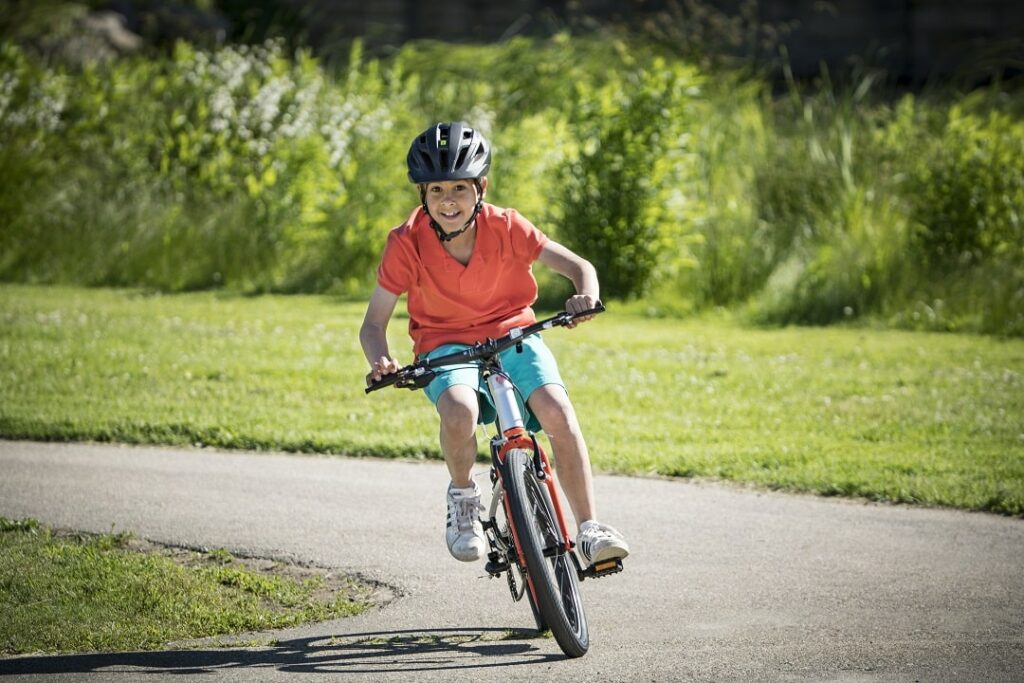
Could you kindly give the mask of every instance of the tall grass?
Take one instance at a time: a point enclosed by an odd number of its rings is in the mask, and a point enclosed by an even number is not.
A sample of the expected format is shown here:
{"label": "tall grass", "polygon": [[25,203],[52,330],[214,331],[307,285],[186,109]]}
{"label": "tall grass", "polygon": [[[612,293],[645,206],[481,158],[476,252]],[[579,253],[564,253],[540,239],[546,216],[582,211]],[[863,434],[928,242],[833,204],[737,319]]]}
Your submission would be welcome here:
{"label": "tall grass", "polygon": [[696,59],[683,60],[622,36],[571,37],[564,34],[543,41],[520,38],[490,46],[414,43],[385,60],[365,59],[357,44],[344,68],[329,71],[307,52],[288,53],[280,42],[205,51],[182,43],[168,58],[131,58],[79,68],[37,62],[9,43],[0,46],[0,281],[149,287],[165,291],[204,290],[363,293],[369,289],[385,234],[418,203],[403,169],[408,139],[435,119],[467,119],[490,136],[496,149],[489,200],[516,207],[552,235],[598,264],[607,298],[644,299],[654,315],[683,314],[719,306],[737,307],[762,324],[826,324],[860,317],[904,327],[1024,335],[1024,233],[1019,206],[1024,205],[1024,125],[1020,120],[1022,97],[1001,85],[970,96],[908,96],[893,102],[875,96],[869,74],[843,87],[824,81],[777,98],[758,76]]}

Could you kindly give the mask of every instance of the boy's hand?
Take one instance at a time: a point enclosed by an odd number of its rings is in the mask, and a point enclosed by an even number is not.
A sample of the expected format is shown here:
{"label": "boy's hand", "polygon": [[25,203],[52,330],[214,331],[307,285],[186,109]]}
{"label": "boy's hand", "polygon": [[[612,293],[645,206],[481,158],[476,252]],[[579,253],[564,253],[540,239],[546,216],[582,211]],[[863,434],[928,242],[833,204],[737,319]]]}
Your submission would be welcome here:
{"label": "boy's hand", "polygon": [[373,363],[371,372],[367,374],[366,379],[367,387],[373,383],[380,380],[383,375],[391,374],[397,371],[400,367],[399,363],[390,357],[382,356]]}
{"label": "boy's hand", "polygon": [[[589,295],[582,295],[578,294],[573,296],[568,299],[565,305],[565,310],[572,314],[595,308],[598,302],[598,299]],[[570,322],[566,324],[566,328],[573,328],[580,323],[588,321],[592,319],[595,315],[589,315],[575,318]]]}

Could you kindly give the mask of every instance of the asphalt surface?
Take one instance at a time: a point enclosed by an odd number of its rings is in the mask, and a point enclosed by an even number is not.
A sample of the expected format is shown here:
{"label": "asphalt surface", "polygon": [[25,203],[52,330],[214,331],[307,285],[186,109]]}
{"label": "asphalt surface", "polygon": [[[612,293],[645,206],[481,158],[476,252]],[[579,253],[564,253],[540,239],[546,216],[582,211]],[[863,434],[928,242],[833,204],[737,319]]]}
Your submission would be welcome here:
{"label": "asphalt surface", "polygon": [[273,633],[275,646],[247,649],[208,647],[160,652],[0,658],[1,680],[112,681],[216,680],[233,681],[1024,681],[1024,519],[750,491],[725,486],[668,480],[599,476],[596,483],[601,518],[626,534],[633,551],[622,574],[581,584],[593,642],[583,659],[565,660],[553,639],[535,635],[528,605],[512,603],[504,581],[488,580],[481,564],[463,564],[449,558],[443,540],[445,472],[442,464],[289,455],[0,441],[0,516],[33,517],[49,525],[96,532],[129,531],[152,541],[194,547],[223,547],[240,554],[316,563],[380,582],[387,604],[357,617]]}

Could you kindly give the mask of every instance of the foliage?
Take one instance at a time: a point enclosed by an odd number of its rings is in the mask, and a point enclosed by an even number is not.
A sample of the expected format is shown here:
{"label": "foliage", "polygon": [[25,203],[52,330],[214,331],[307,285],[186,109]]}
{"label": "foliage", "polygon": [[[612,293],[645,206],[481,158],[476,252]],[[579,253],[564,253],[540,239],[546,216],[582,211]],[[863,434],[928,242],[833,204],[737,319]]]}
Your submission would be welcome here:
{"label": "foliage", "polygon": [[677,298],[686,302],[682,310],[731,305],[741,302],[762,286],[767,271],[782,252],[775,242],[783,226],[767,220],[758,212],[759,204],[751,200],[752,188],[771,161],[767,160],[771,123],[764,111],[762,86],[735,76],[723,75],[706,83],[704,87],[704,105],[695,119],[691,136],[696,171],[685,186],[692,189],[688,202],[693,229],[675,248],[679,266],[670,285]]}
{"label": "foliage", "polygon": [[[344,82],[332,85],[308,54],[287,59],[276,42],[260,46],[228,47],[209,54],[181,44],[167,63],[140,59],[92,66],[74,77],[57,67],[42,71],[9,45],[3,54],[10,68],[7,89],[23,100],[5,108],[4,133],[13,137],[2,172],[23,179],[3,194],[13,216],[2,272],[8,279],[85,282],[92,284],[139,284],[174,290],[226,285],[248,289],[287,289],[298,285],[328,287],[339,273],[371,268],[371,249],[354,254],[327,226],[346,205],[348,183],[361,183],[360,194],[394,178],[366,179],[366,142],[395,121],[383,105],[376,64],[362,65],[357,54]],[[364,229],[357,202],[352,203],[351,231]],[[58,92],[36,91],[30,85],[38,79]],[[25,172],[41,165],[46,171]]]}
{"label": "foliage", "polygon": [[[969,96],[929,93],[888,101],[875,94],[872,73],[843,88],[823,81],[775,96],[758,76],[699,58],[700,34],[681,51],[642,44],[622,31],[586,36],[559,34],[544,40],[517,38],[493,46],[408,43],[386,60],[366,60],[357,42],[346,64],[333,71],[304,51],[291,52],[280,42],[206,49],[179,42],[170,54],[108,60],[76,67],[38,60],[7,42],[0,46],[0,281],[148,287],[163,291],[214,289],[363,295],[369,290],[385,235],[419,203],[403,169],[408,140],[434,120],[466,119],[489,135],[495,149],[488,200],[512,207],[598,265],[606,298],[646,298],[653,315],[681,315],[721,306],[735,307],[764,324],[823,324],[863,317],[895,326],[1024,335],[1024,261],[1019,208],[1024,200],[1022,96],[1001,83]],[[541,273],[544,302],[560,302],[570,287],[562,279]],[[730,35],[757,42],[774,38],[741,32],[737,24]],[[675,3],[681,17],[695,11],[693,3]]]}
{"label": "foliage", "polygon": [[[569,124],[573,138],[578,141],[578,151],[562,170],[561,185],[563,194],[560,233],[570,247],[589,255],[601,276],[603,290],[611,297],[626,298],[641,296],[658,277],[661,267],[672,264],[687,228],[689,206],[686,190],[694,173],[689,141],[695,107],[693,100],[699,95],[701,80],[695,70],[657,58],[649,63],[628,66],[620,80],[600,86],[577,83]],[[619,43],[618,50],[625,51],[628,47]]]}
{"label": "foliage", "polygon": [[1006,100],[980,93],[949,106],[908,95],[893,105],[870,103],[868,80],[850,92],[819,91],[808,96],[795,92],[781,110],[788,111],[791,130],[782,134],[757,178],[759,214],[777,229],[765,270],[769,274],[749,310],[760,321],[824,324],[872,313],[897,325],[952,330],[970,330],[1019,335],[1024,319],[1024,291],[1019,208],[1024,184],[1024,130],[1006,105]]}
{"label": "foliage", "polygon": [[914,241],[930,275],[947,285],[940,290],[944,299],[969,291],[973,296],[955,303],[958,308],[975,307],[979,319],[975,327],[989,333],[1024,334],[1024,214],[1024,123],[1013,113],[979,104],[977,96],[950,108],[934,127],[935,141],[910,169],[906,183],[912,219],[922,227]]}

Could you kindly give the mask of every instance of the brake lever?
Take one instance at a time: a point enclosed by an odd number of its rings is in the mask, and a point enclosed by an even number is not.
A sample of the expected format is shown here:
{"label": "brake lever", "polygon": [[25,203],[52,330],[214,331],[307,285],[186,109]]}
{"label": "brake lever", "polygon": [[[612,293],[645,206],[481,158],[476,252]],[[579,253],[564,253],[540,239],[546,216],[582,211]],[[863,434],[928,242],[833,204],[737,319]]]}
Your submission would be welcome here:
{"label": "brake lever", "polygon": [[431,383],[437,374],[433,369],[418,367],[411,373],[404,376],[395,382],[396,388],[403,388],[411,390],[423,389]]}

